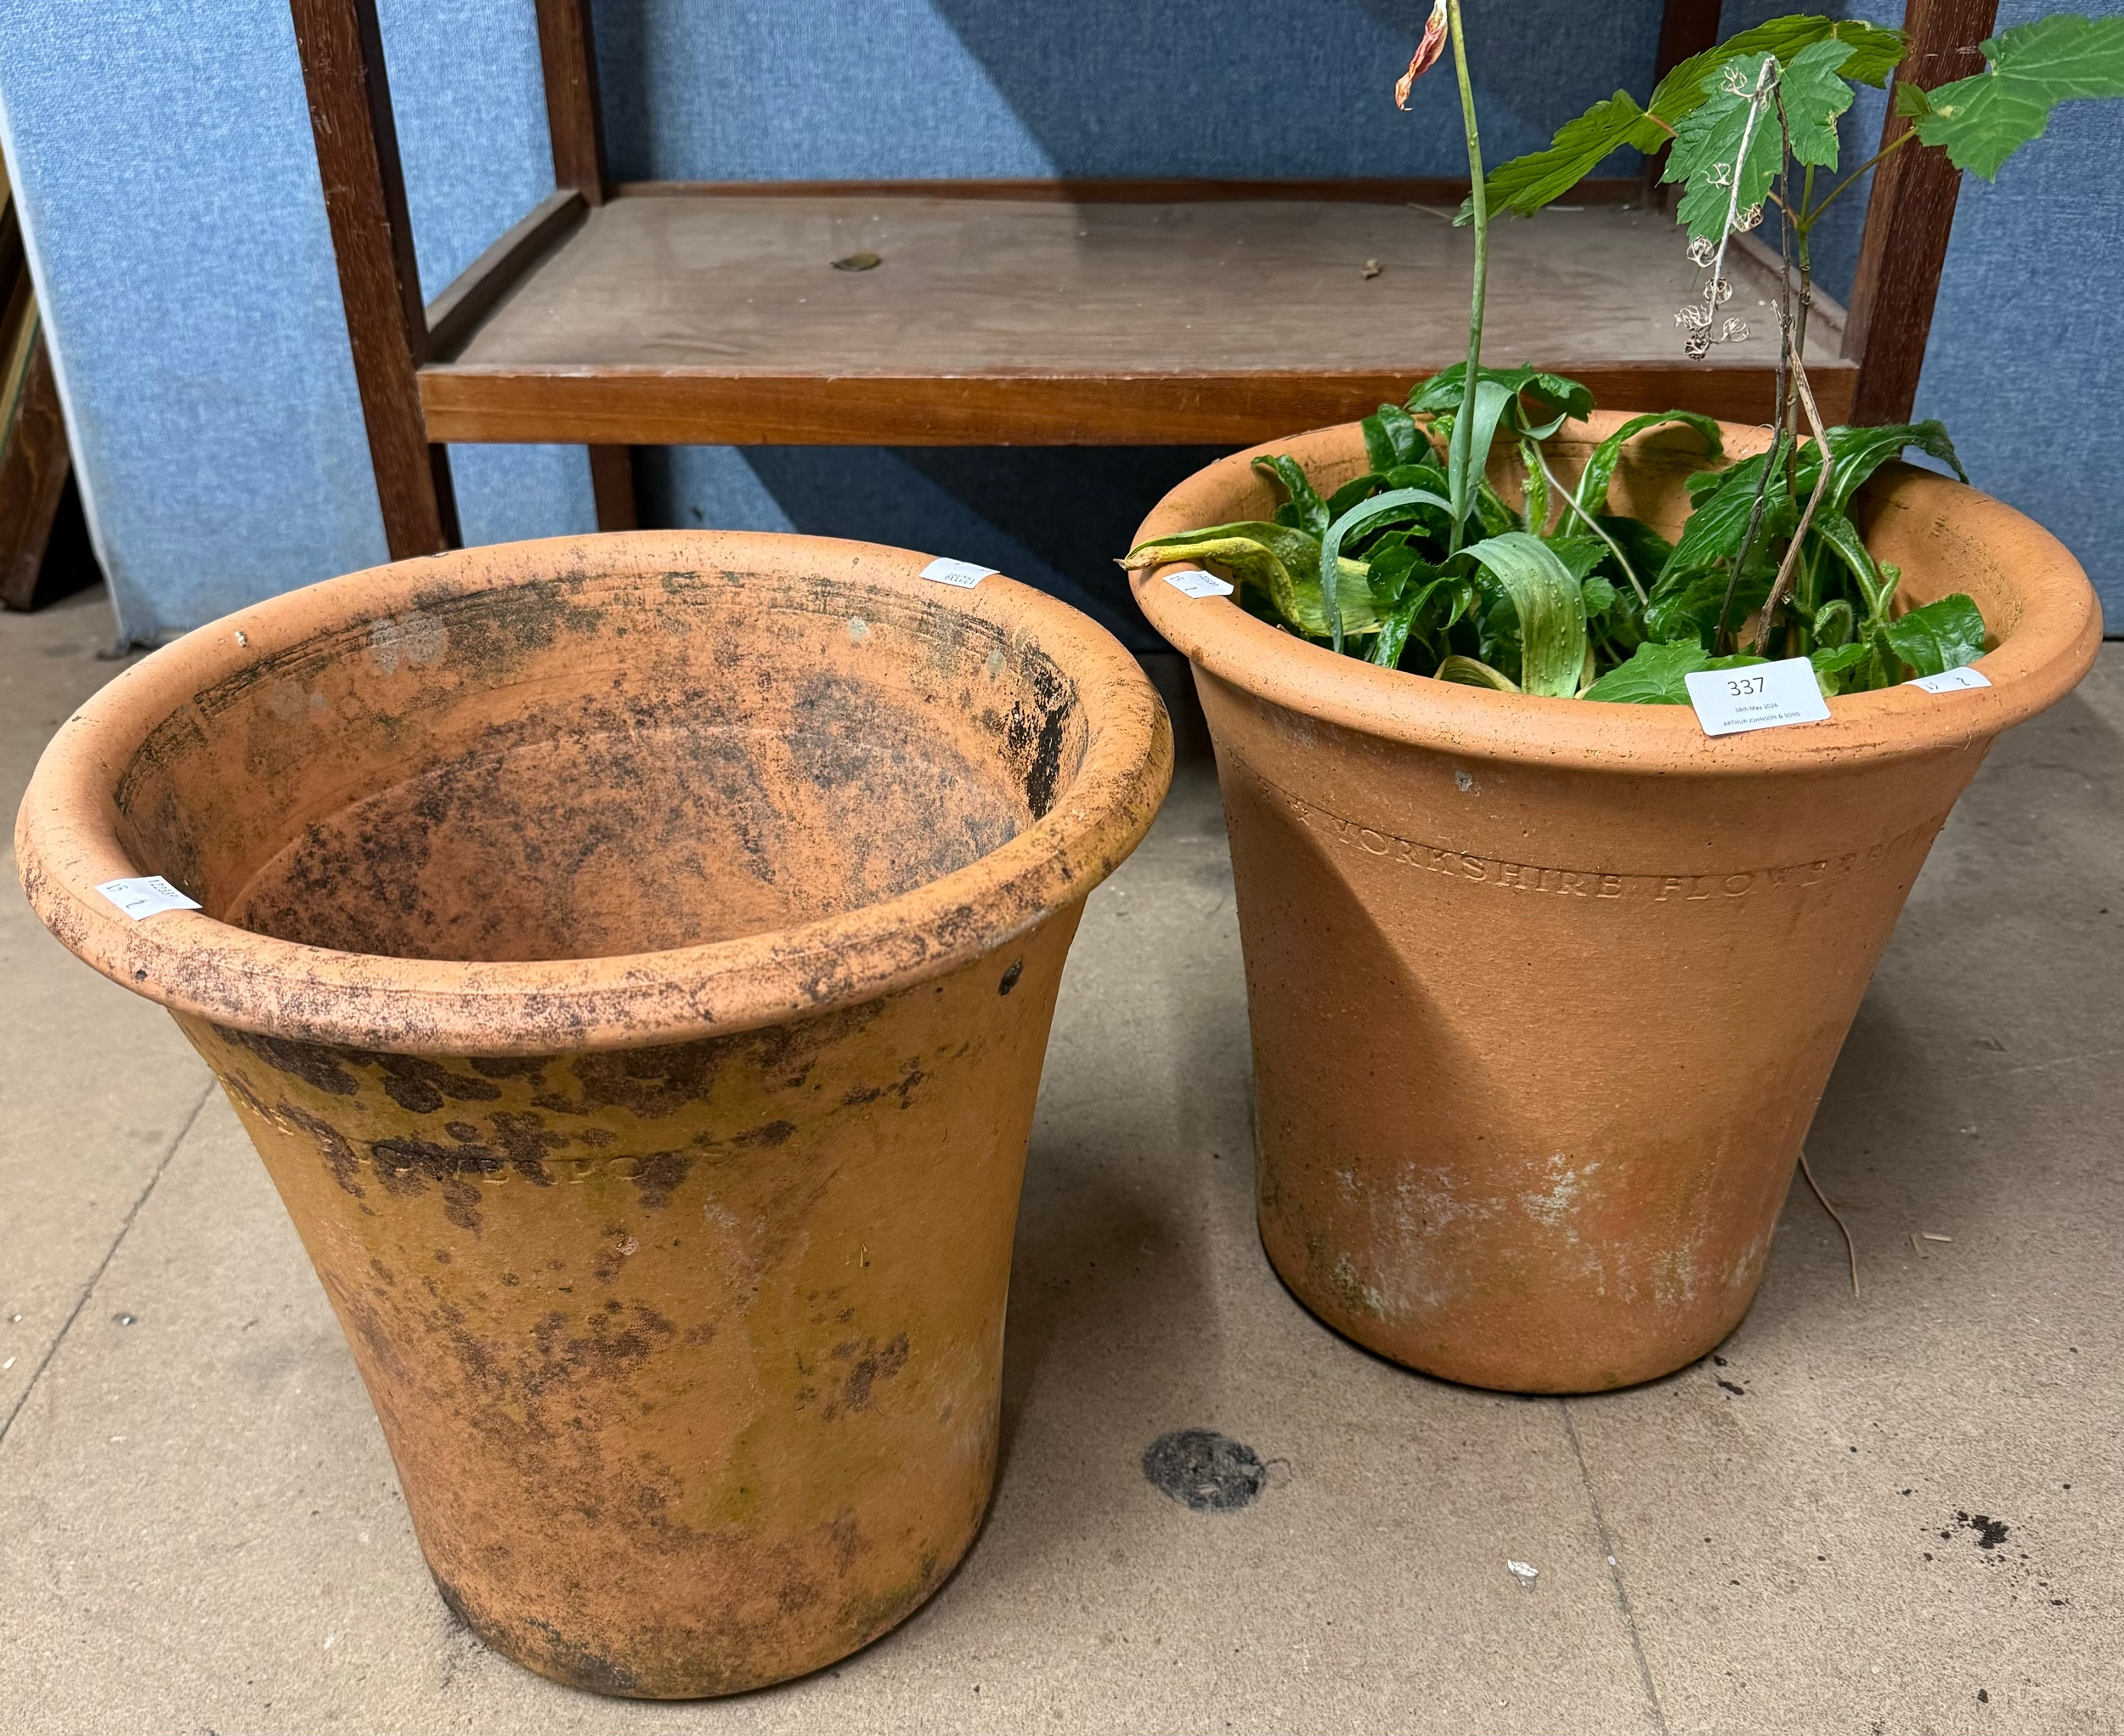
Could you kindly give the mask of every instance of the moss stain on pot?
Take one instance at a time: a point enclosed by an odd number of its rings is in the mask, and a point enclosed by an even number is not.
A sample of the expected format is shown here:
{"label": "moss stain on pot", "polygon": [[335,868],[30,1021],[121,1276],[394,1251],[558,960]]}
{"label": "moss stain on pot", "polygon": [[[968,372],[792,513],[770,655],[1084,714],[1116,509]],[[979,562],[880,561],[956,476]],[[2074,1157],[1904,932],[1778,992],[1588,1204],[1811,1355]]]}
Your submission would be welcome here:
{"label": "moss stain on pot", "polygon": [[[223,1084],[300,1231],[378,1410],[423,1550],[452,1608],[496,1647],[554,1678],[604,1691],[663,1697],[739,1691],[818,1667],[876,1637],[931,1593],[973,1538],[995,1470],[1003,1308],[1024,1153],[1054,1001],[1083,896],[1141,838],[1170,776],[1170,736],[1154,692],[1121,648],[1065,608],[999,577],[942,599],[902,552],[787,537],[651,534],[477,550],[314,586],[194,636],[117,679],[63,731],[38,772],[17,831],[25,887],[54,931],[108,975],[163,1000]],[[206,907],[131,924],[92,888],[137,871],[167,874]]]}

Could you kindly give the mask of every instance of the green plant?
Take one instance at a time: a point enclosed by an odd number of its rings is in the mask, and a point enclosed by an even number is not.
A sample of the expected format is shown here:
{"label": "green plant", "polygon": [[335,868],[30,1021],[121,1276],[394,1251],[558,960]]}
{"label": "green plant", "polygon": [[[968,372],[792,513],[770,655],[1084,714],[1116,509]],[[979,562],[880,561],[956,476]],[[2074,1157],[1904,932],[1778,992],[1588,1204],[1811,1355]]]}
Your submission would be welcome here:
{"label": "green plant", "polygon": [[[1983,653],[1986,626],[1966,595],[1897,613],[1898,569],[1869,554],[1850,511],[1856,492],[1882,463],[1914,447],[1963,472],[1939,422],[1884,427],[1823,427],[1804,360],[1813,294],[1810,238],[1822,214],[1889,151],[1928,145],[1988,180],[2067,99],[2124,96],[2124,20],[2049,16],[1984,42],[1986,71],[1926,92],[1899,82],[1893,101],[1912,124],[1880,153],[1817,194],[1817,178],[1838,169],[1837,117],[1852,103],[1854,83],[1884,84],[1906,52],[1902,34],[1861,22],[1793,15],[1743,31],[1675,68],[1642,107],[1622,91],[1561,127],[1549,148],[1485,173],[1459,0],[1437,0],[1396,100],[1451,46],[1473,189],[1460,216],[1475,237],[1468,357],[1364,421],[1370,471],[1324,500],[1291,458],[1256,460],[1286,495],[1273,519],[1215,526],[1143,544],[1121,563],[1133,570],[1185,556],[1225,568],[1245,608],[1295,633],[1387,668],[1508,691],[1632,703],[1686,703],[1686,674],[1783,657],[1808,656],[1826,693],[1867,691],[1971,662]],[[1528,216],[1568,193],[1602,160],[1621,147],[1669,150],[1663,178],[1683,187],[1675,214],[1704,279],[1699,297],[1676,315],[1685,353],[1696,359],[1752,334],[1724,310],[1733,292],[1725,266],[1733,238],[1774,218],[1782,270],[1775,412],[1766,450],[1726,466],[1715,422],[1681,410],[1635,417],[1597,445],[1568,485],[1551,444],[1595,405],[1583,384],[1537,370],[1484,367],[1481,350],[1491,213]],[[1705,445],[1706,468],[1688,479],[1691,510],[1677,542],[1610,508],[1609,489],[1625,440],[1667,424],[1692,429]],[[1518,462],[1518,500],[1508,500],[1488,479],[1499,443]]]}

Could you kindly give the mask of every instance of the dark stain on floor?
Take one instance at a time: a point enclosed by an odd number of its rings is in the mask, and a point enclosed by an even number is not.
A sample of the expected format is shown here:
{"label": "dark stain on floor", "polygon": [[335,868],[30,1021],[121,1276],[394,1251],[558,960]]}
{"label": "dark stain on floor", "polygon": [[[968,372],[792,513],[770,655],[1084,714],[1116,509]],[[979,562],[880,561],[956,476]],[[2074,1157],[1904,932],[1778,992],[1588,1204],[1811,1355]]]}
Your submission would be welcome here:
{"label": "dark stain on floor", "polygon": [[1200,1428],[1173,1431],[1158,1437],[1144,1451],[1141,1463],[1145,1479],[1167,1496],[1196,1512],[1227,1512],[1248,1507],[1258,1498],[1267,1481],[1266,1466],[1252,1448],[1217,1432]]}

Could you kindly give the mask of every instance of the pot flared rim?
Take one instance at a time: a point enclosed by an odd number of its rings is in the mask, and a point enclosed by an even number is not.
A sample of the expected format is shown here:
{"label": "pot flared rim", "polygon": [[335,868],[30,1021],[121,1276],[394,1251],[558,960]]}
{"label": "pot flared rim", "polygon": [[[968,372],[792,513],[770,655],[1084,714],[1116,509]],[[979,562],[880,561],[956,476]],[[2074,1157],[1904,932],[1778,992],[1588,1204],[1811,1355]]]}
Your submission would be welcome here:
{"label": "pot flared rim", "polygon": [[[1991,686],[1938,695],[1909,686],[1829,699],[1830,721],[1708,738],[1690,706],[1647,706],[1499,693],[1377,667],[1269,625],[1225,597],[1191,597],[1164,581],[1165,574],[1196,563],[1183,557],[1130,574],[1133,591],[1149,620],[1199,669],[1257,698],[1362,735],[1496,760],[1635,774],[1715,777],[1808,771],[1825,764],[1901,758],[1991,738],[2060,699],[2090,669],[2101,638],[2100,605],[2079,563],[2049,532],[2005,504],[1945,477],[1895,462],[1882,468],[1859,496],[1870,523],[1895,513],[1952,523],[1964,543],[1998,551],[2019,594],[2018,617],[2001,643],[1975,664]],[[1242,489],[1259,487],[1251,467],[1254,457],[1289,453],[1308,467],[1363,457],[1362,429],[1350,422],[1271,441],[1214,461],[1167,493],[1137,532],[1136,543],[1248,516],[1229,507]],[[1636,412],[1606,410],[1566,428],[1564,438],[1599,441]],[[1722,423],[1729,456],[1744,456],[1767,445],[1765,429]],[[1639,442],[1671,442],[1656,432]]]}
{"label": "pot flared rim", "polygon": [[[1133,657],[1102,627],[1065,603],[997,573],[958,590],[920,577],[931,556],[884,546],[776,533],[647,531],[494,545],[391,563],[286,592],[199,628],[117,676],[62,725],[39,761],[18,817],[14,846],[23,887],[37,914],[67,947],[105,976],[181,1014],[268,1036],[397,1052],[498,1056],[636,1047],[741,1032],[857,1004],[935,978],[1001,947],[1082,897],[1127,857],[1147,830],[1171,782],[1172,737],[1161,701]],[[942,604],[1031,642],[1074,682],[1087,719],[1086,757],[1045,814],[1003,845],[932,882],[837,917],[708,944],[619,956],[531,962],[446,961],[339,952],[254,933],[192,909],[133,919],[95,890],[101,884],[159,871],[132,859],[120,840],[114,789],[148,734],[202,690],[344,624],[382,619],[410,608],[585,569],[622,576],[698,569],[846,580]]]}

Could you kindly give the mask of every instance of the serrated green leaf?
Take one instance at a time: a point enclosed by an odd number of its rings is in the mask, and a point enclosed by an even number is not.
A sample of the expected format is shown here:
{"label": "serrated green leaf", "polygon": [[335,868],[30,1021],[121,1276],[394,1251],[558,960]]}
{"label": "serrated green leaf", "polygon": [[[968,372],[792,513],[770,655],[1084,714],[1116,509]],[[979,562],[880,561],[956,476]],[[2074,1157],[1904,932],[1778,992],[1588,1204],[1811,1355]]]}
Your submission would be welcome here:
{"label": "serrated green leaf", "polygon": [[1580,584],[1589,620],[1603,617],[1614,607],[1618,597],[1616,586],[1604,576],[1594,573],[1583,579]]}
{"label": "serrated green leaf", "polygon": [[[1667,568],[1675,573],[1704,568],[1736,556],[1743,540],[1767,455],[1758,455],[1718,473],[1715,485],[1694,496],[1696,502]],[[1796,517],[1782,464],[1773,470],[1765,495],[1763,530],[1758,536],[1759,546],[1768,537],[1790,535]]]}
{"label": "serrated green leaf", "polygon": [[1871,653],[1863,642],[1848,642],[1828,647],[1818,648],[1809,653],[1818,685],[1826,697],[1835,697],[1846,691],[1846,678],[1867,662]]}
{"label": "serrated green leaf", "polygon": [[1609,554],[1607,546],[1596,538],[1585,535],[1559,535],[1547,540],[1547,544],[1574,579],[1585,581]]}
{"label": "serrated green leaf", "polygon": [[1526,693],[1568,698],[1576,693],[1588,643],[1582,587],[1555,552],[1538,538],[1517,530],[1483,540],[1465,551],[1494,577],[1510,597],[1518,620],[1521,662],[1520,687]]}
{"label": "serrated green leaf", "polygon": [[1986,627],[1978,607],[1968,595],[1955,593],[1887,622],[1884,630],[1886,641],[1898,659],[1921,676],[1938,674],[1974,662],[1983,654]]}
{"label": "serrated green leaf", "polygon": [[[1489,212],[1527,217],[1568,193],[1613,151],[1629,146],[1647,153],[1663,146],[1669,135],[1667,127],[1651,118],[1628,93],[1618,90],[1613,97],[1595,105],[1556,131],[1550,148],[1505,162],[1487,178],[1485,185]],[[1461,224],[1472,219],[1471,204],[1455,220]]]}
{"label": "serrated green leaf", "polygon": [[1662,79],[1647,108],[1649,115],[1674,127],[1703,99],[1703,82],[1725,61],[1737,56],[1777,55],[1782,65],[1810,44],[1832,37],[1847,42],[1853,51],[1841,70],[1844,77],[1878,88],[1903,58],[1907,42],[1903,32],[1856,21],[1811,15],[1791,15],[1769,20],[1681,62]]}
{"label": "serrated green leaf", "polygon": [[1662,425],[1678,424],[1693,428],[1704,440],[1708,457],[1715,460],[1724,455],[1719,423],[1711,417],[1683,410],[1634,416],[1601,442],[1590,455],[1577,495],[1589,513],[1599,519],[1609,511],[1608,494],[1624,444],[1636,436]]}
{"label": "serrated green leaf", "polygon": [[1610,703],[1660,704],[1686,704],[1690,702],[1684,676],[1704,670],[1710,661],[1700,645],[1692,640],[1672,643],[1646,642],[1638,647],[1631,658],[1600,677],[1585,692],[1584,698]]}
{"label": "serrated green leaf", "polygon": [[2095,19],[2059,14],[2008,30],[1980,45],[1991,66],[1987,71],[1931,89],[1913,126],[1922,144],[1944,148],[1952,163],[1992,181],[2003,164],[2021,146],[2043,135],[2054,107],[2064,100],[2124,96],[2124,16]]}
{"label": "serrated green leaf", "polygon": [[1753,94],[1764,86],[1769,56],[1735,56],[1719,65],[1706,80],[1704,101],[1681,121],[1661,179],[1687,184],[1675,215],[1693,238],[1717,243],[1728,233],[1729,218],[1735,223],[1766,199],[1782,160],[1782,144],[1774,106]]}
{"label": "serrated green leaf", "polygon": [[1852,46],[1832,37],[1802,49],[1786,62],[1779,84],[1794,160],[1802,164],[1833,168],[1839,161],[1839,144],[1836,120],[1853,102],[1853,88],[1839,73],[1855,52]]}

